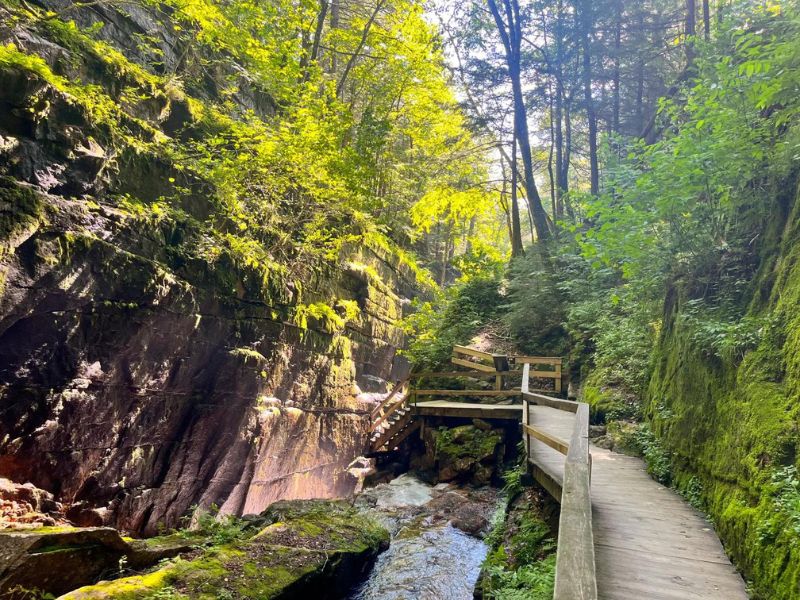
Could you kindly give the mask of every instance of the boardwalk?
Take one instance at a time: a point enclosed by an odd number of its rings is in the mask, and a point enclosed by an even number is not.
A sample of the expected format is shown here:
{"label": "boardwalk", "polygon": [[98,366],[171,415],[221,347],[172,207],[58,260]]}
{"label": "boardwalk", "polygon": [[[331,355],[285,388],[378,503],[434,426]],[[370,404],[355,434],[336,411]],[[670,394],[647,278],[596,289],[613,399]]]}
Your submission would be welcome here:
{"label": "boardwalk", "polygon": [[[591,491],[596,573],[598,597],[602,600],[742,600],[747,598],[743,580],[730,563],[711,525],[678,495],[651,479],[639,459],[591,447],[593,461]],[[530,406],[530,424],[568,441],[573,428],[574,414],[543,406]],[[560,483],[563,476],[564,456],[537,440],[532,440],[530,451],[532,460]]]}
{"label": "boardwalk", "polygon": [[[372,433],[368,455],[397,451],[426,417],[447,417],[521,420],[533,477],[561,504],[556,565],[554,600],[747,600],[744,581],[730,563],[711,525],[678,495],[649,477],[641,460],[590,446],[588,438],[589,406],[529,390],[531,379],[552,378],[555,393],[564,388],[562,359],[555,357],[514,357],[515,365],[523,364],[523,371],[509,371],[509,357],[489,354],[475,349],[456,345],[452,362],[472,369],[465,372],[420,373],[417,377],[495,378],[494,389],[414,389],[402,382],[370,415]],[[520,389],[509,389],[505,377],[522,374]],[[418,396],[454,398],[416,402]],[[475,397],[492,398],[495,402],[474,402]],[[521,396],[522,404],[509,403],[509,399]]]}

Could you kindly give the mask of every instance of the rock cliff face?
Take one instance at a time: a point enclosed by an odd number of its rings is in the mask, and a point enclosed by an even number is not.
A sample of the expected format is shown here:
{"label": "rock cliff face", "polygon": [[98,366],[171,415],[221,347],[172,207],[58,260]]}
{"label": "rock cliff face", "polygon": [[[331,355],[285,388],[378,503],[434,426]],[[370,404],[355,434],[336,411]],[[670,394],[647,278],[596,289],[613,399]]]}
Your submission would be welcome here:
{"label": "rock cliff face", "polygon": [[[71,508],[67,515],[81,524],[104,524],[147,535],[175,525],[195,507],[219,506],[225,513],[257,513],[278,499],[341,496],[355,485],[346,467],[364,448],[369,403],[359,391],[375,391],[404,372],[404,363],[395,356],[404,339],[395,322],[416,285],[412,271],[391,251],[357,240],[343,246],[330,264],[305,265],[303,279],[267,276],[257,262],[237,260],[233,251],[198,252],[214,243],[206,225],[214,200],[210,183],[195,180],[179,206],[153,207],[169,187],[177,168],[168,158],[120,139],[63,80],[95,80],[101,92],[117,99],[131,83],[122,70],[113,76],[87,52],[76,53],[60,36],[46,36],[46,29],[21,25],[0,7],[0,45],[7,49],[0,73],[0,476],[37,485]],[[127,108],[119,120],[140,138],[174,133],[176,125],[190,120],[185,99],[151,95]],[[135,58],[139,48],[131,40],[135,32],[159,30],[154,16],[137,8],[124,14],[102,5],[74,11],[80,25],[103,20],[103,36]],[[234,99],[241,106],[267,114],[272,108],[268,99],[242,80]],[[165,41],[162,60],[167,69],[177,50]],[[213,82],[205,81],[197,94],[214,95]],[[17,56],[41,57],[41,62],[28,63]],[[231,66],[218,77],[231,77]]]}
{"label": "rock cliff face", "polygon": [[787,182],[783,197],[765,199],[775,217],[760,246],[758,269],[745,300],[747,309],[737,337],[729,333],[724,339],[735,351],[717,352],[690,326],[687,293],[676,286],[666,300],[664,325],[656,353],[648,395],[647,415],[670,460],[672,482],[690,498],[709,512],[729,553],[752,582],[753,598],[797,599],[800,582],[800,549],[797,544],[800,490],[797,476],[800,408],[800,245],[800,197],[796,179]]}

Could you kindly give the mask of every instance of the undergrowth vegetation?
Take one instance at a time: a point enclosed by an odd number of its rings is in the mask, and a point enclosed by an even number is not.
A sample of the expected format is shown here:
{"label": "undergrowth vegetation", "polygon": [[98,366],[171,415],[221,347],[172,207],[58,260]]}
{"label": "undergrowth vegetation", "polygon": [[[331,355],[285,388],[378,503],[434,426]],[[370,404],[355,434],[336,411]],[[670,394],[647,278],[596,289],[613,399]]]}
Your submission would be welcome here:
{"label": "undergrowth vegetation", "polygon": [[467,345],[473,336],[483,327],[497,319],[504,301],[500,289],[501,281],[497,276],[478,276],[465,279],[446,289],[433,301],[415,301],[415,310],[404,322],[405,328],[411,339],[406,353],[415,366],[423,370],[435,370],[449,362],[453,345]]}
{"label": "undergrowth vegetation", "polygon": [[488,600],[549,600],[553,597],[555,574],[555,542],[552,532],[541,511],[542,499],[531,488],[523,489],[519,479],[524,470],[523,465],[509,470],[504,474],[506,503],[495,516],[492,530],[485,540],[490,549],[484,565],[479,587],[482,597]]}

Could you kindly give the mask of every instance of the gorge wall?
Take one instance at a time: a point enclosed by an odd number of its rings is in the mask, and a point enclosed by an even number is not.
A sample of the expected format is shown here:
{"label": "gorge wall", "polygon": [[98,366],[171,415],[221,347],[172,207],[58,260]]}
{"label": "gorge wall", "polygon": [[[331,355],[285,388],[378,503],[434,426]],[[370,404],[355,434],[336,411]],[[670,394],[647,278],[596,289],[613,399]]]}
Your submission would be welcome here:
{"label": "gorge wall", "polygon": [[[237,247],[236,231],[215,214],[215,184],[195,176],[173,200],[174,179],[191,177],[153,143],[160,138],[193,140],[205,135],[192,113],[191,98],[214,99],[224,81],[236,80],[233,110],[268,115],[277,109],[240,66],[228,59],[203,62],[203,74],[181,94],[146,88],[158,85],[135,69],[149,58],[136,37],[147,33],[160,51],[162,69],[177,68],[186,55],[157,13],[130,6],[124,13],[110,5],[92,3],[69,14],[82,27],[102,22],[101,38],[128,58],[98,51],[77,31],[57,27],[55,19],[31,24],[0,6],[0,332],[0,475],[52,491],[78,523],[107,524],[143,535],[176,525],[196,507],[218,506],[225,513],[255,513],[278,499],[341,496],[351,492],[357,479],[346,470],[365,445],[370,392],[379,392],[407,368],[397,355],[404,333],[394,324],[418,285],[411,267],[391,249],[358,235],[340,246],[327,263],[293,264],[291,257],[272,270]],[[97,105],[100,97],[114,100],[113,121]],[[51,2],[46,7],[59,11],[68,3]]]}
{"label": "gorge wall", "polygon": [[688,316],[690,295],[684,282],[675,286],[667,298],[662,331],[656,351],[645,412],[670,459],[674,485],[709,513],[727,549],[752,583],[753,598],[788,599],[800,596],[800,549],[797,544],[800,527],[800,483],[797,478],[800,413],[800,200],[796,178],[786,184],[782,197],[764,199],[772,215],[770,228],[758,240],[760,260],[755,276],[748,282],[745,314],[738,327],[717,331],[714,338],[699,335]]}

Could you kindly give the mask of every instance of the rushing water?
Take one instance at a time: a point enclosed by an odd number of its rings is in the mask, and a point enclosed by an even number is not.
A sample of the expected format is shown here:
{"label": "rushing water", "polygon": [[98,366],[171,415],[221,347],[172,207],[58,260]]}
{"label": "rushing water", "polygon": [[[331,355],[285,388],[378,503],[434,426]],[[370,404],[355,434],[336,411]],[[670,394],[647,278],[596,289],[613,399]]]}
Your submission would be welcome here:
{"label": "rushing water", "polygon": [[[463,498],[465,503],[471,502],[467,495],[450,486],[430,486],[409,475],[404,475],[387,484],[382,484],[365,492],[357,504],[385,523],[392,533],[391,547],[379,557],[369,577],[351,596],[351,600],[471,600],[480,569],[487,552],[484,542],[453,527],[442,513],[442,499]],[[483,498],[481,506],[490,512],[494,505]]]}

